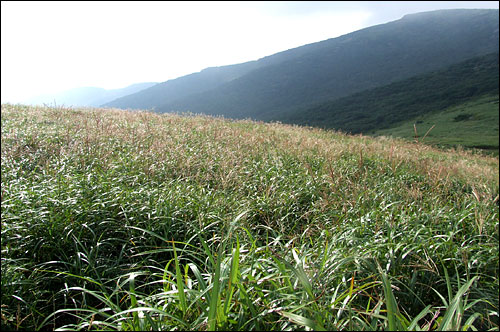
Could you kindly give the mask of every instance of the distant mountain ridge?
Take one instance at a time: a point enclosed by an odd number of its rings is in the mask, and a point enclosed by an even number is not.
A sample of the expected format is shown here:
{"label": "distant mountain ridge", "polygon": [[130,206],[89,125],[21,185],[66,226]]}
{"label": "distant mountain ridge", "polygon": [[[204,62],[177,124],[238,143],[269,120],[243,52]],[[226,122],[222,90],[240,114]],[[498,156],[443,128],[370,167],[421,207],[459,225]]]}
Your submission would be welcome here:
{"label": "distant mountain ridge", "polygon": [[154,109],[159,112],[188,111],[237,118],[270,119],[279,120],[275,115],[285,115],[289,111],[305,110],[322,102],[326,102],[446,67],[474,57],[498,51],[499,46],[498,35],[498,10],[468,9],[453,9],[405,15],[399,20],[366,28],[338,37],[288,50],[246,63],[209,69],[159,84],[153,87],[103,105],[112,107]]}
{"label": "distant mountain ridge", "polygon": [[175,79],[160,83],[150,88],[134,94],[130,94],[103,104],[102,106],[107,107],[127,108],[136,109],[149,109],[156,108],[167,100],[181,98],[193,94],[209,90],[222,84],[230,81],[260,66],[255,60],[247,63],[218,67],[213,67],[207,68],[198,73],[194,73],[180,77]]}
{"label": "distant mountain ridge", "polygon": [[55,103],[56,105],[73,106],[84,106],[97,107],[103,104],[126,95],[132,94],[151,87],[158,83],[153,82],[141,83],[133,84],[124,88],[116,89],[107,89],[96,87],[84,87],[71,89],[54,94],[48,94],[32,98],[26,101],[29,104],[36,104],[40,105],[45,104],[52,105]]}

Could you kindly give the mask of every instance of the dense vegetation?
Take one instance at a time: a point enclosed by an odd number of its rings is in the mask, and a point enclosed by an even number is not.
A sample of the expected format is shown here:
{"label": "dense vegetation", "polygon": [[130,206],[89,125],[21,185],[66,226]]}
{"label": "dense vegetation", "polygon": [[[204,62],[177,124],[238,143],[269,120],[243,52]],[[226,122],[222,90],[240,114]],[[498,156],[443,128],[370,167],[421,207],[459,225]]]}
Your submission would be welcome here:
{"label": "dense vegetation", "polygon": [[381,135],[405,138],[411,140],[418,140],[426,143],[444,147],[459,146],[470,149],[479,149],[484,153],[489,153],[495,155],[499,155],[499,100],[498,95],[492,95],[470,100],[470,101],[438,111],[428,113],[393,127],[386,129],[375,130],[374,135]]}
{"label": "dense vegetation", "polygon": [[[443,70],[417,76],[385,86],[365,91],[327,103],[323,103],[305,110],[300,109],[294,113],[290,112],[283,114],[283,121],[292,123],[336,129],[354,133],[369,133],[381,129],[392,127],[424,115],[431,112],[442,111],[451,106],[458,105],[485,95],[499,96],[499,53],[493,53],[488,55],[477,57],[449,67]],[[498,113],[498,103],[495,111]],[[413,126],[408,127],[413,131]],[[280,114],[275,116],[280,118]]]}
{"label": "dense vegetation", "polygon": [[186,330],[338,330],[411,330],[498,329],[499,292],[498,159],[460,151],[441,151],[425,145],[380,137],[350,136],[337,132],[278,124],[205,117],[95,109],[38,108],[6,104],[1,108],[1,251],[1,329]]}

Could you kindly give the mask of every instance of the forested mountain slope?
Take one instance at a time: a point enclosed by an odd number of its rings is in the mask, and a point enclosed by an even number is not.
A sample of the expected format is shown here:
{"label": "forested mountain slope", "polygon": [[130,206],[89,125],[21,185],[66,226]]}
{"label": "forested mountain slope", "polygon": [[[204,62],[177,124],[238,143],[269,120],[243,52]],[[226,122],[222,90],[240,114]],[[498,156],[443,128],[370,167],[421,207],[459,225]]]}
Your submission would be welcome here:
{"label": "forested mountain slope", "polygon": [[354,133],[367,132],[379,129],[387,128],[430,112],[443,110],[451,106],[459,104],[486,94],[499,95],[499,53],[492,53],[487,55],[473,58],[438,71],[420,75],[384,86],[368,90],[329,102],[316,105],[305,110],[299,109],[294,112],[286,112],[274,115],[276,119],[291,123],[336,129]]}

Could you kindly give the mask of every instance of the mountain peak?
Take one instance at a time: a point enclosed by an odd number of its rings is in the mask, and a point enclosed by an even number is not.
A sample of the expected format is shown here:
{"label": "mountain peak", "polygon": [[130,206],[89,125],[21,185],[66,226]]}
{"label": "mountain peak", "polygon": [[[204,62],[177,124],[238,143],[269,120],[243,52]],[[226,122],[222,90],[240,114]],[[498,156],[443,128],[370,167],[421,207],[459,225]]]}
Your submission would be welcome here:
{"label": "mountain peak", "polygon": [[497,16],[499,11],[498,9],[464,9],[458,8],[456,9],[443,9],[431,11],[422,12],[407,14],[403,16],[401,20],[412,20],[416,19],[435,18],[441,18],[445,16],[467,15],[475,14],[488,13],[492,13],[497,12]]}

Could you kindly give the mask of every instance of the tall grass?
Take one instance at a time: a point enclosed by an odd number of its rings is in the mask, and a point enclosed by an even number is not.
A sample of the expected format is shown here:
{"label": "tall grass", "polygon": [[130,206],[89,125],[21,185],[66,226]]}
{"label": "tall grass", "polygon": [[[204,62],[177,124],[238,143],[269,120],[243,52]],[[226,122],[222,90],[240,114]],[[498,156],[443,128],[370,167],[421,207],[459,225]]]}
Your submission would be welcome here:
{"label": "tall grass", "polygon": [[47,108],[2,104],[2,190],[1,194],[2,214],[2,329],[11,330],[172,330],[413,330],[498,329],[499,262],[498,257],[498,159],[459,151],[443,151],[424,145],[380,137],[376,139],[302,127],[205,117],[95,109]]}

